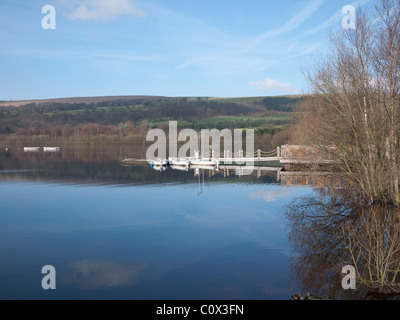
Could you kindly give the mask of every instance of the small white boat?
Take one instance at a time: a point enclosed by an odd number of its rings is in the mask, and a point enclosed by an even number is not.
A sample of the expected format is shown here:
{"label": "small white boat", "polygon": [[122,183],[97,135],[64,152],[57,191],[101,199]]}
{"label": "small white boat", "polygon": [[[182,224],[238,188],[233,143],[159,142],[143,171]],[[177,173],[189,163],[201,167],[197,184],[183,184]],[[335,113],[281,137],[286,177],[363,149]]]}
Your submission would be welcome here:
{"label": "small white boat", "polygon": [[190,167],[192,168],[190,169],[199,170],[214,170],[218,172],[219,170],[220,169],[216,166],[214,165],[195,165]]}
{"label": "small white boat", "polygon": [[152,168],[157,167],[163,167],[168,166],[170,165],[168,160],[164,159],[155,159],[157,160],[153,160],[150,164],[150,165]]}
{"label": "small white boat", "polygon": [[162,172],[167,170],[167,167],[165,166],[151,166],[151,168],[157,171]]}
{"label": "small white boat", "polygon": [[211,160],[195,159],[190,161],[191,166],[202,166],[211,167],[215,167],[219,165],[218,161]]}
{"label": "small white boat", "polygon": [[43,150],[45,152],[58,152],[62,149],[59,147],[44,147]]}
{"label": "small white boat", "polygon": [[174,170],[181,171],[189,172],[190,168],[189,166],[176,166],[172,165],[171,164],[170,169]]}
{"label": "small white boat", "polygon": [[40,151],[40,147],[24,147],[24,152],[38,152]]}
{"label": "small white boat", "polygon": [[173,166],[177,166],[186,167],[190,166],[191,162],[189,159],[184,158],[178,159],[174,158],[170,158],[169,161],[170,165]]}

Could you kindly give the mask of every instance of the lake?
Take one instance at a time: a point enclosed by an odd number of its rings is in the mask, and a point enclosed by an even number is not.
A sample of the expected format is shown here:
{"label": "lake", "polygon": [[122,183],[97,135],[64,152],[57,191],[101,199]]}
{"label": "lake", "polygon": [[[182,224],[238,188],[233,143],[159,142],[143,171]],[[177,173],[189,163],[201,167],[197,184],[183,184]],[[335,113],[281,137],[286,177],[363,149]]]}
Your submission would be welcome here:
{"label": "lake", "polygon": [[[79,147],[63,146],[60,153],[27,153],[12,147],[7,153],[3,147],[0,153],[0,299],[74,299],[241,300],[262,300],[277,299],[288,300],[299,290],[291,264],[296,254],[288,237],[288,222],[284,211],[294,199],[313,193],[312,187],[282,187],[275,171],[243,177],[202,171],[196,176],[194,171],[184,172],[170,170],[159,172],[147,167],[124,167],[119,163],[123,158],[144,157],[145,151],[142,146],[127,146]],[[44,275],[41,271],[47,264],[56,268],[56,290],[43,290],[41,284]]]}

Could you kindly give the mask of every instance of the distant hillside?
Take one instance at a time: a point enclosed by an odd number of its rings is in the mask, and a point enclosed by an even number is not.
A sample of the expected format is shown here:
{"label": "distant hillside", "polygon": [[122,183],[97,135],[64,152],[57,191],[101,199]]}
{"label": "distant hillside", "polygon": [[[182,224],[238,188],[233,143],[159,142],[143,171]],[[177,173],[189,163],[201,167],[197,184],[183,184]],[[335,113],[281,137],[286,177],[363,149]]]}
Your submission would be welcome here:
{"label": "distant hillside", "polygon": [[24,129],[24,134],[40,134],[54,128],[62,129],[92,124],[107,126],[117,126],[128,122],[130,126],[152,128],[158,127],[165,128],[170,120],[176,120],[181,128],[205,129],[210,128],[222,129],[227,128],[257,128],[266,132],[279,130],[290,122],[291,115],[296,109],[297,104],[303,98],[299,96],[231,98],[204,98],[141,96],[118,96],[114,97],[91,97],[5,102],[0,103],[0,134],[7,135],[20,132]]}
{"label": "distant hillside", "polygon": [[77,104],[90,104],[109,101],[118,101],[138,99],[153,99],[166,98],[159,96],[105,96],[99,97],[72,97],[68,98],[48,99],[31,100],[11,101],[0,101],[0,106],[10,106],[17,107],[29,104],[45,104],[54,103]]}

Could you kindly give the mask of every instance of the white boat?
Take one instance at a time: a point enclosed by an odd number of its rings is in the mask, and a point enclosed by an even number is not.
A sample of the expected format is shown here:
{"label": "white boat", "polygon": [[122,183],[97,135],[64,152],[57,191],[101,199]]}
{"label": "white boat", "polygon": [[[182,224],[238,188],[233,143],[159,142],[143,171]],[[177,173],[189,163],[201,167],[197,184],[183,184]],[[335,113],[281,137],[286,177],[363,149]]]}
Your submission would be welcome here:
{"label": "white boat", "polygon": [[183,171],[187,172],[191,169],[190,168],[189,166],[185,167],[186,166],[176,166],[172,165],[171,164],[170,169],[179,171]]}
{"label": "white boat", "polygon": [[190,166],[191,162],[190,159],[184,158],[179,159],[175,158],[170,158],[169,161],[170,165],[173,166],[179,166],[186,167]]}
{"label": "white boat", "polygon": [[40,147],[24,147],[24,152],[38,152],[40,151]]}
{"label": "white boat", "polygon": [[153,166],[155,165],[151,166],[151,168],[157,171],[162,172],[167,170],[168,169],[167,166]]}
{"label": "white boat", "polygon": [[212,165],[195,165],[190,167],[192,168],[190,169],[199,170],[214,170],[218,172],[219,172],[219,170],[218,166]]}
{"label": "white boat", "polygon": [[150,164],[150,165],[152,168],[155,167],[163,167],[168,166],[170,165],[168,160],[164,159],[155,159],[157,160],[153,160]]}
{"label": "white boat", "polygon": [[43,150],[45,152],[58,152],[62,149],[59,147],[44,147]]}
{"label": "white boat", "polygon": [[219,162],[214,160],[206,160],[199,158],[201,159],[194,159],[190,161],[191,166],[202,166],[211,167],[215,167],[219,165]]}

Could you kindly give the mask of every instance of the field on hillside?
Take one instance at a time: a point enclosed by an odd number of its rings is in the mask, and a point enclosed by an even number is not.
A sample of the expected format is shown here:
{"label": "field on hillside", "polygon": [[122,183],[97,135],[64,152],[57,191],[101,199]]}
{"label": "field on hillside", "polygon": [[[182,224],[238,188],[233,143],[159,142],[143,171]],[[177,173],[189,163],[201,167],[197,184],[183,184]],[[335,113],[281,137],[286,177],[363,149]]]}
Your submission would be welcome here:
{"label": "field on hillside", "polygon": [[270,97],[226,98],[194,98],[182,97],[174,98],[139,96],[128,97],[104,97],[60,99],[26,103],[16,102],[12,105],[7,105],[7,101],[0,106],[0,134],[2,139],[12,136],[49,136],[53,137],[72,136],[111,136],[125,137],[131,135],[142,135],[152,128],[168,129],[168,121],[178,121],[178,127],[198,130],[205,129],[243,129],[250,128],[261,134],[283,131],[289,126],[297,105],[302,98],[298,96]]}

